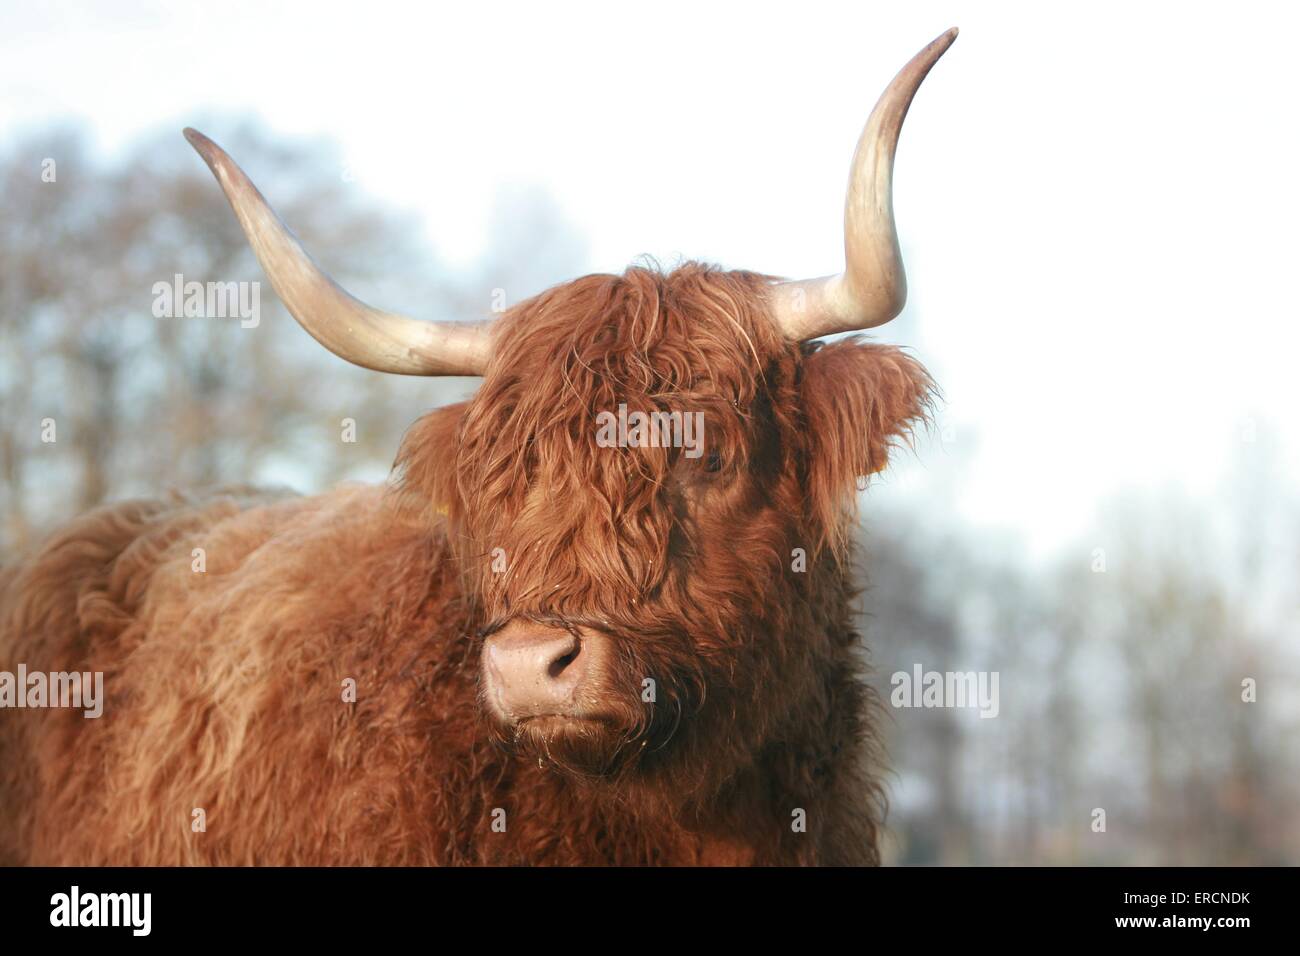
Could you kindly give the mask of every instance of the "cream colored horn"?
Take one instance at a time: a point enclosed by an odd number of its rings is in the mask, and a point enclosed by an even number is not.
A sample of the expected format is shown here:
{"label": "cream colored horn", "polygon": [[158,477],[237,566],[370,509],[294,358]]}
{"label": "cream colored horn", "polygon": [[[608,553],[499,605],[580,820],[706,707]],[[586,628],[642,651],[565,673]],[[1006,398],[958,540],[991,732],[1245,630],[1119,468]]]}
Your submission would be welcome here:
{"label": "cream colored horn", "polygon": [[239,167],[216,143],[189,127],[183,133],[215,175],[261,265],[289,312],[318,342],[345,360],[376,371],[423,376],[482,374],[491,355],[491,324],[423,321],[375,309],[351,296],[316,264]]}
{"label": "cream colored horn", "polygon": [[817,279],[782,282],[772,287],[774,315],[789,339],[799,341],[881,325],[900,314],[906,299],[906,280],[894,222],[892,198],[892,170],[900,130],[914,95],[931,68],[955,40],[958,32],[954,27],[926,46],[895,77],[876,104],[859,139],[852,164],[846,199],[844,223],[845,269],[841,274]]}

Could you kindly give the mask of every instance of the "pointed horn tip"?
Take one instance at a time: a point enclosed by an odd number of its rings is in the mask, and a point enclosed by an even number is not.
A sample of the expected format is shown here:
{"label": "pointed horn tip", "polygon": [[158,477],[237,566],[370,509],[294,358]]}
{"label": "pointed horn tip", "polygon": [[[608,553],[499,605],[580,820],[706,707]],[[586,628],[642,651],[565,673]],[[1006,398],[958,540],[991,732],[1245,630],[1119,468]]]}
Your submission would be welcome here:
{"label": "pointed horn tip", "polygon": [[931,41],[909,60],[896,75],[881,97],[877,107],[897,97],[901,97],[897,104],[901,106],[903,111],[897,120],[900,124],[912,97],[932,68],[948,50],[960,32],[957,27],[952,27]]}
{"label": "pointed horn tip", "polygon": [[936,60],[944,54],[956,39],[960,30],[954,26],[938,36],[925,47],[920,56]]}
{"label": "pointed horn tip", "polygon": [[220,161],[224,155],[220,147],[213,141],[205,135],[192,127],[185,127],[182,132],[185,138],[205,162],[215,171],[215,167]]}

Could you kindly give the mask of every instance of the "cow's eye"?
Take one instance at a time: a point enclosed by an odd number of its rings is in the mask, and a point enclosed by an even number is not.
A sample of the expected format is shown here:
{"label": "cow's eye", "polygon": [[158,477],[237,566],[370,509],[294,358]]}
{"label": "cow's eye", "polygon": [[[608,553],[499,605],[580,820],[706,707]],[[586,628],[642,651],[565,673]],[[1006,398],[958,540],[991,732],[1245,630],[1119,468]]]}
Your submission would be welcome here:
{"label": "cow's eye", "polygon": [[705,470],[712,473],[715,473],[721,470],[722,462],[720,454],[716,451],[711,453],[706,457],[705,464]]}

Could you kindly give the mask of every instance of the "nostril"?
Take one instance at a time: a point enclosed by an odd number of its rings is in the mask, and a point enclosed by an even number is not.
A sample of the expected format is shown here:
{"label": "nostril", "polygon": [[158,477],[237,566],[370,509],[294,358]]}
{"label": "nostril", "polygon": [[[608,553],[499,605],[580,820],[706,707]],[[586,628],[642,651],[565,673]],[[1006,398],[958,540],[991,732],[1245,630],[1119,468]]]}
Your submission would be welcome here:
{"label": "nostril", "polygon": [[557,657],[551,662],[547,670],[548,677],[554,680],[559,678],[580,656],[582,649],[581,641],[575,637],[572,644],[571,649]]}

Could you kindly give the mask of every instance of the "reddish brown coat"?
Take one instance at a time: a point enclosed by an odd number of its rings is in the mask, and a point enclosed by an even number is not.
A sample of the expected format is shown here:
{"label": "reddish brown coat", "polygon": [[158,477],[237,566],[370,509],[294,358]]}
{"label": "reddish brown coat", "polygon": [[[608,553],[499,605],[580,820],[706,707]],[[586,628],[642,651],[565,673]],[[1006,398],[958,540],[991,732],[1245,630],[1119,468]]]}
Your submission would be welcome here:
{"label": "reddish brown coat", "polygon": [[[849,339],[819,349],[785,342],[767,310],[767,278],[688,264],[666,274],[644,268],[576,280],[520,305],[503,318],[492,363],[474,400],[420,418],[405,438],[391,488],[346,487],[310,498],[240,493],[114,505],[73,521],[25,563],[0,573],[0,669],[104,671],[107,703],[98,721],[69,710],[0,711],[0,862],[70,864],[875,863],[882,806],[872,700],[861,678],[861,648],[852,624],[849,541],[856,481],[884,465],[888,448],[924,415],[931,382],[900,350]],[[481,635],[509,617],[597,622],[616,640],[618,663],[608,677],[609,733],[549,739],[546,749],[494,721],[478,703]],[[597,447],[594,416],[619,405],[704,412],[707,455],[690,460],[677,449]],[[192,549],[205,549],[206,572],[192,571]],[[655,680],[656,702],[641,700],[644,679]],[[356,680],[357,702],[343,702],[346,679]],[[794,569],[794,549],[807,552],[806,571]],[[195,808],[204,811],[206,831],[191,828]],[[498,547],[509,564],[504,574],[491,562]]]}

